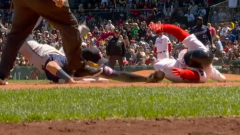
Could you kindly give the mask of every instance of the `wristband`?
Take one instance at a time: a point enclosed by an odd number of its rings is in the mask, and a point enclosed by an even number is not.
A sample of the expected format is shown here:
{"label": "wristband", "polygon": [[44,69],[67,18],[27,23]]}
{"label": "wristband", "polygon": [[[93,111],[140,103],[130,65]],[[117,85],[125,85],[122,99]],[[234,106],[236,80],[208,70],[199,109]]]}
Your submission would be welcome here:
{"label": "wristband", "polygon": [[67,82],[72,78],[63,70],[61,69],[56,72],[56,76],[60,79],[66,80],[64,81]]}

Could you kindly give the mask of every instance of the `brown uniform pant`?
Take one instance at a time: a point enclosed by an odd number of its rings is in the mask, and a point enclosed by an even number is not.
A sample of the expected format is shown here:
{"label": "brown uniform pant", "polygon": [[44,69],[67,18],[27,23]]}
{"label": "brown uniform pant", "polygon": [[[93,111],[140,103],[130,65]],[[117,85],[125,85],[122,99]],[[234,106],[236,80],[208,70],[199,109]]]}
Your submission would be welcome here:
{"label": "brown uniform pant", "polygon": [[108,64],[109,68],[110,66],[113,70],[116,63],[116,61],[117,59],[119,64],[120,70],[121,71],[125,70],[124,69],[124,64],[121,56],[110,56],[109,63]]}
{"label": "brown uniform pant", "polygon": [[69,70],[75,70],[83,68],[84,65],[82,61],[81,54],[81,42],[80,33],[78,29],[78,23],[76,19],[70,10],[68,4],[61,8],[56,7],[54,2],[51,0],[13,0],[14,10],[12,25],[12,28],[9,34],[8,33],[7,41],[4,48],[0,64],[0,79],[5,79],[9,77],[10,71],[13,67],[14,62],[16,58],[18,50],[19,50],[25,40],[29,35],[33,29],[39,17],[41,16],[45,19],[56,28],[60,31],[62,37],[63,43],[63,48],[66,54],[68,62]]}

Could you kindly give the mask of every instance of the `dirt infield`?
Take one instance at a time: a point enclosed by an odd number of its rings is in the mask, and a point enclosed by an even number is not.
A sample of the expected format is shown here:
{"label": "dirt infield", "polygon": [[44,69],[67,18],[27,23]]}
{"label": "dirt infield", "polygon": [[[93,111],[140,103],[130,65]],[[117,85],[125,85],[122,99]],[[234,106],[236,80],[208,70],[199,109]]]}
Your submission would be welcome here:
{"label": "dirt infield", "polygon": [[[217,118],[198,118],[176,119],[165,119],[143,120],[104,120],[72,121],[53,121],[32,123],[10,124],[0,124],[0,134],[3,135],[69,135],[240,135],[240,118],[229,118],[219,117]],[[75,86],[80,87],[98,87],[121,86],[155,86],[164,87],[179,86],[184,87],[195,86],[193,87],[206,86],[222,87],[233,86],[240,86],[240,76],[234,75],[226,75],[228,81],[239,81],[237,82],[215,83],[193,84],[188,84],[180,83],[176,84],[170,83],[160,83],[156,84],[138,83],[122,83],[118,82],[114,83],[104,83],[82,84],[73,85],[59,84],[60,85],[52,84],[10,84],[6,86],[0,86],[7,89],[34,88],[41,88],[64,87],[71,87]],[[147,75],[153,71],[138,71],[134,73],[148,76]]]}
{"label": "dirt infield", "polygon": [[0,131],[1,135],[239,135],[240,131],[240,118],[201,118],[195,119],[189,118],[191,119],[166,119],[144,120],[102,120],[94,121],[96,120],[86,121],[62,121],[46,122],[32,123],[10,124],[0,124]]}
{"label": "dirt infield", "polygon": [[[152,83],[154,84],[146,83],[124,83],[120,82],[112,83],[100,83],[82,84],[10,84],[6,86],[2,86],[2,88],[7,89],[18,89],[35,88],[44,88],[63,87],[111,87],[111,86],[113,87],[118,86],[116,87],[133,86],[149,86],[166,87],[170,87],[174,86],[181,87],[191,87],[208,86],[221,87],[236,86],[240,86],[240,75],[233,75],[225,74],[226,77],[229,82],[223,83],[202,83],[197,84],[179,83]],[[146,71],[141,71],[136,72],[134,73],[142,75],[146,76],[153,72],[152,70],[144,70]]]}

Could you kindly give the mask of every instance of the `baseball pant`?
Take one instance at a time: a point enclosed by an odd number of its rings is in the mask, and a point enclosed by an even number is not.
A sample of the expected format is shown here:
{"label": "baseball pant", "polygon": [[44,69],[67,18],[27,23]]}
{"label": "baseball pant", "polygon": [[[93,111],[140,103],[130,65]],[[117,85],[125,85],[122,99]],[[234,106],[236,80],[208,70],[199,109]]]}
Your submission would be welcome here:
{"label": "baseball pant", "polygon": [[125,70],[124,69],[124,66],[122,57],[120,56],[110,56],[110,57],[108,65],[110,68],[114,69],[115,63],[116,65],[116,60],[118,60],[119,66],[121,71]]}
{"label": "baseball pant", "polygon": [[10,75],[10,71],[13,67],[13,65],[17,55],[17,53],[23,43],[27,37],[31,32],[39,17],[41,16],[60,31],[62,37],[63,43],[63,48],[66,54],[68,62],[68,66],[69,70],[73,70],[80,69],[84,67],[81,56],[81,48],[80,50],[81,42],[80,33],[78,29],[78,23],[76,19],[69,9],[68,4],[61,8],[56,7],[54,2],[51,0],[13,0],[14,10],[12,25],[12,28],[9,34],[8,33],[7,41],[4,48],[0,64],[0,79],[6,79]]}

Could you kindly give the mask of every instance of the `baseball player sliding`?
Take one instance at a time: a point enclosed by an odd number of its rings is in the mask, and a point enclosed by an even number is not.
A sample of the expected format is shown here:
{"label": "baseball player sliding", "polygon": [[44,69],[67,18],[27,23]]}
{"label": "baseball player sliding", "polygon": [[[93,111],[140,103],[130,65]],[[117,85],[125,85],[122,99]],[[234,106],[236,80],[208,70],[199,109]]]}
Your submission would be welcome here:
{"label": "baseball player sliding", "polygon": [[213,56],[212,52],[208,51],[208,49],[198,40],[194,34],[190,34],[186,32],[182,29],[176,26],[169,24],[156,24],[152,23],[148,26],[157,33],[162,32],[168,33],[173,35],[174,36],[185,45],[188,49],[182,50],[179,55],[178,59],[163,59],[154,64],[154,68],[157,72],[157,70],[162,70],[165,74],[165,78],[171,81],[176,82],[198,82],[202,83],[206,82],[210,79],[221,82],[225,82],[227,78],[223,75],[217,70],[212,66]]}
{"label": "baseball player sliding", "polygon": [[165,58],[169,58],[170,53],[172,46],[171,47],[171,42],[169,38],[163,34],[164,33],[160,31],[156,34],[158,34],[158,36],[155,42],[154,48],[154,52],[157,57],[157,59],[158,61],[163,59]]}

